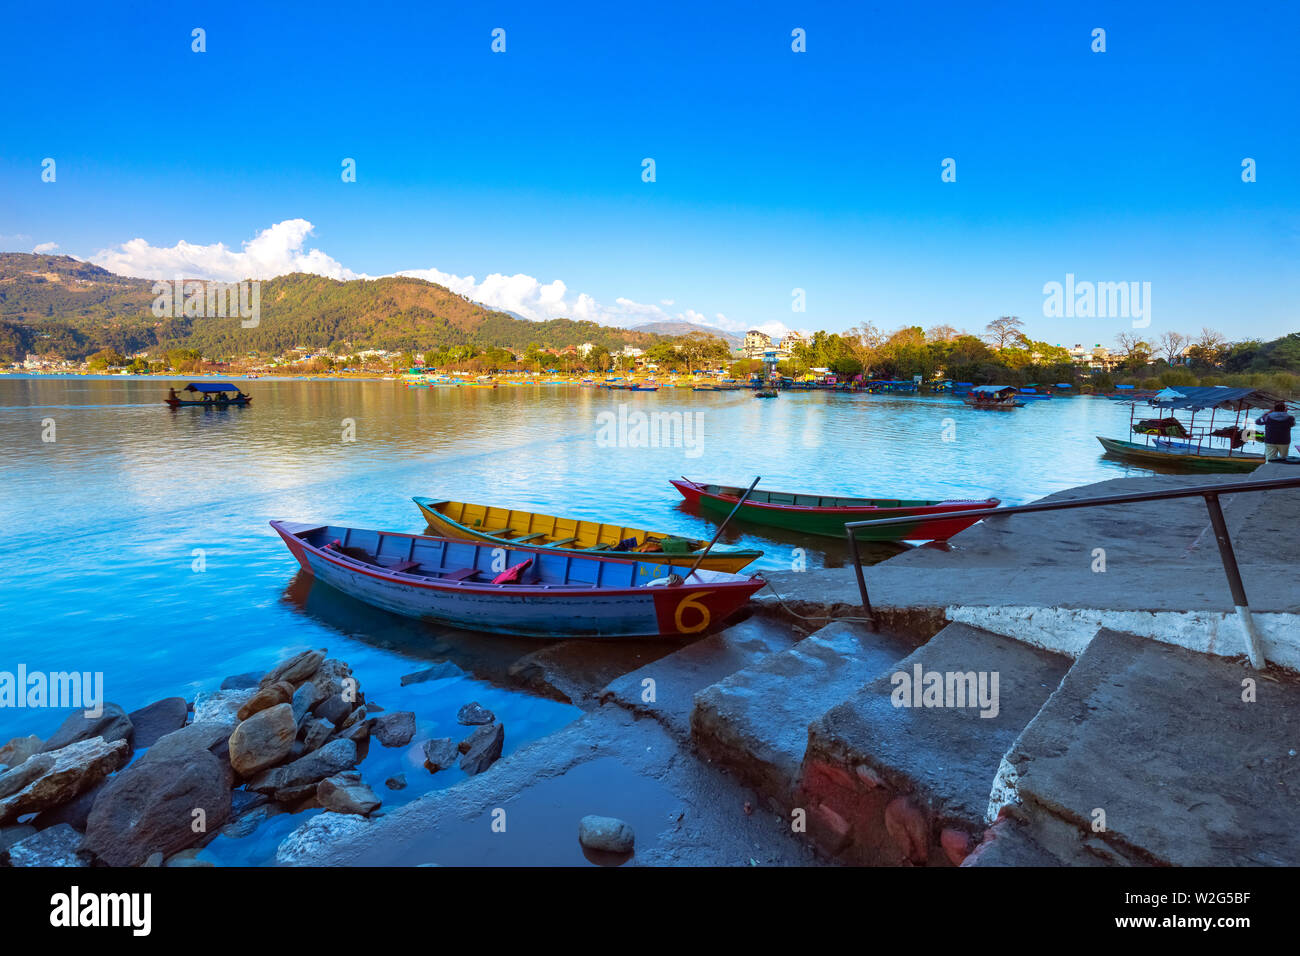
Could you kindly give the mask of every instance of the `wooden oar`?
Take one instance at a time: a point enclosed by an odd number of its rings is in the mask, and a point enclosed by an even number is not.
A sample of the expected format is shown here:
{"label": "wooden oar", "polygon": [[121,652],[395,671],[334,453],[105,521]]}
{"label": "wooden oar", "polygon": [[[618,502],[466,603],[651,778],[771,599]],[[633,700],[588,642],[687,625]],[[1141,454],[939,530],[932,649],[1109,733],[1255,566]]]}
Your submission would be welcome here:
{"label": "wooden oar", "polygon": [[712,539],[696,560],[692,568],[680,583],[683,583],[696,572],[700,565],[707,556],[709,552],[719,539],[724,529],[731,519],[739,510],[761,479],[758,475],[740,497],[732,510],[720,525]]}

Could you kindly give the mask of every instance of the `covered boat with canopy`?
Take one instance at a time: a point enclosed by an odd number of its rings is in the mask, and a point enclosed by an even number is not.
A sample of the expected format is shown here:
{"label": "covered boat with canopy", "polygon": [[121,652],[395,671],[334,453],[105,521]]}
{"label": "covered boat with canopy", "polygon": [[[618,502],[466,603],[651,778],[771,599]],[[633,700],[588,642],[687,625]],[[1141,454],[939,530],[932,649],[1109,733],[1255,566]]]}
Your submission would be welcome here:
{"label": "covered boat with canopy", "polygon": [[201,382],[191,382],[180,391],[189,394],[182,396],[174,387],[169,390],[169,395],[165,400],[165,404],[172,408],[187,406],[215,406],[248,405],[252,399],[231,383]]}

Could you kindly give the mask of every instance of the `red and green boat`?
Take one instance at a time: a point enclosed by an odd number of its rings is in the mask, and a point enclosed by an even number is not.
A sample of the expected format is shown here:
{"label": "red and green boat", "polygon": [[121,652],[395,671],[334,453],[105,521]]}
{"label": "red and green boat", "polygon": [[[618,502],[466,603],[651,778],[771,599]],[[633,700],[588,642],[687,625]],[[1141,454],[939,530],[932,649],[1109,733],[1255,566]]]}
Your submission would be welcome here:
{"label": "red and green boat", "polygon": [[[977,522],[979,517],[951,516],[951,512],[975,511],[999,506],[999,499],[967,500],[910,500],[793,493],[755,489],[737,512],[736,519],[816,535],[844,537],[846,523],[888,518],[915,517],[914,522],[859,529],[858,540],[945,540]],[[737,487],[698,483],[685,478],[670,481],[688,502],[709,514],[727,516],[735,507],[745,489]],[[929,516],[947,514],[943,519]]]}

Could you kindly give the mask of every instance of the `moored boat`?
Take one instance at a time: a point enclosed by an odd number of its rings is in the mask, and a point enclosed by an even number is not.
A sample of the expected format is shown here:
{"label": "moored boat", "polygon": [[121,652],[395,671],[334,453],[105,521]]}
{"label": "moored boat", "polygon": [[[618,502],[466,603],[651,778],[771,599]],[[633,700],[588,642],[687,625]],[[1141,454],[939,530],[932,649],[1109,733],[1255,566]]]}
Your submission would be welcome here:
{"label": "moored boat", "polygon": [[[531,548],[565,554],[600,554],[621,555],[649,563],[690,565],[709,542],[605,522],[560,517],[523,510],[423,497],[413,497],[429,526],[439,535],[488,542],[505,548],[524,543]],[[764,553],[756,550],[715,550],[702,560],[701,567],[712,570],[738,572]]]}
{"label": "moored boat", "polygon": [[[816,535],[844,537],[844,523],[896,517],[915,517],[915,524],[902,524],[859,530],[859,540],[945,540],[975,523],[979,518],[952,517],[927,520],[927,515],[998,507],[999,499],[967,500],[911,500],[791,493],[756,489],[742,505],[735,519]],[[684,479],[670,481],[688,502],[708,513],[726,515],[734,508],[744,488],[699,483]]]}
{"label": "moored boat", "polygon": [[503,549],[494,544],[322,524],[274,521],[270,522],[305,572],[358,600],[393,613],[475,631],[547,638],[591,637],[613,638],[697,635],[718,628],[766,583],[762,578],[699,569],[683,581],[671,566],[643,561],[563,553],[518,546]]}
{"label": "moored boat", "polygon": [[770,399],[779,397],[779,394],[777,390],[773,388],[766,388],[756,391],[754,397],[761,399]]}
{"label": "moored boat", "polygon": [[251,404],[251,397],[231,383],[191,382],[180,391],[204,396],[201,398],[187,399],[180,396],[175,388],[169,389],[169,396],[163,402],[172,408],[192,406],[211,407],[242,406]]}

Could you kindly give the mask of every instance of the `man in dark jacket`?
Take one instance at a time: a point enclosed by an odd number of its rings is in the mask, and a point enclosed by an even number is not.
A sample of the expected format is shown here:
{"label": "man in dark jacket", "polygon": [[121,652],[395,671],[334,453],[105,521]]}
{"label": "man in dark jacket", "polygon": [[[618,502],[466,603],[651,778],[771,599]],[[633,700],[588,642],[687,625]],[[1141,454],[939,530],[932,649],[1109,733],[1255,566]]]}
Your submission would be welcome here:
{"label": "man in dark jacket", "polygon": [[1272,411],[1256,419],[1256,425],[1264,425],[1265,461],[1288,458],[1288,448],[1291,438],[1291,430],[1295,424],[1295,418],[1287,412],[1286,402],[1277,402]]}

